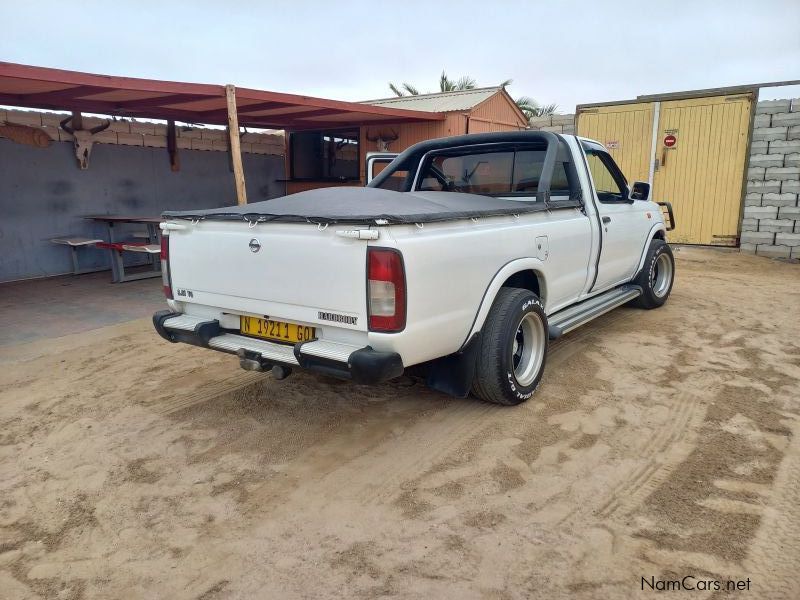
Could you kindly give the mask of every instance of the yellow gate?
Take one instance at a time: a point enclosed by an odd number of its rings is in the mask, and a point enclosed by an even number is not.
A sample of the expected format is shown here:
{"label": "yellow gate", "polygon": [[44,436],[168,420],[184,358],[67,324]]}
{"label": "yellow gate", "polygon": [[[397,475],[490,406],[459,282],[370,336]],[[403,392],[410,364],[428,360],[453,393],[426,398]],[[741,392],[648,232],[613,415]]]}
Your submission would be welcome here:
{"label": "yellow gate", "polygon": [[629,180],[647,181],[651,183],[653,200],[672,202],[677,228],[668,235],[671,241],[682,243],[726,245],[735,245],[738,238],[752,96],[747,94],[630,103],[593,107],[579,107],[577,119],[578,134],[599,141],[605,145]]}
{"label": "yellow gate", "polygon": [[629,181],[649,181],[649,151],[652,140],[653,116],[653,103],[632,103],[584,109],[579,110],[577,126],[578,135],[598,141],[605,146]]}

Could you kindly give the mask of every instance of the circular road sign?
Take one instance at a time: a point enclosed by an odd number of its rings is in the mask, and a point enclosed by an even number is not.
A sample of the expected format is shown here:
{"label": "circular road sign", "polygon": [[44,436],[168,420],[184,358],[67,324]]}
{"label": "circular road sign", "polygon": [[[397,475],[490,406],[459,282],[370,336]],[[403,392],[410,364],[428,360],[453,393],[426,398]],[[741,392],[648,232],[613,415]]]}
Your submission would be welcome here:
{"label": "circular road sign", "polygon": [[670,134],[665,136],[663,142],[665,147],[670,148],[676,145],[677,140],[676,136]]}

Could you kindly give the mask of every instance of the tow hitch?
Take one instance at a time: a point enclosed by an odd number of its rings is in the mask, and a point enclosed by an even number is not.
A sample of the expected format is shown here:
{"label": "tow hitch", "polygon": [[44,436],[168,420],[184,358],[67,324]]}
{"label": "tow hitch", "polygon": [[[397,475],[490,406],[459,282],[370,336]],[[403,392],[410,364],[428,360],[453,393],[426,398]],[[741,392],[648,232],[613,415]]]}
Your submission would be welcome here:
{"label": "tow hitch", "polygon": [[264,371],[268,366],[261,360],[261,355],[255,352],[247,350],[243,348],[239,348],[236,353],[239,358],[241,368],[250,371]]}
{"label": "tow hitch", "polygon": [[261,354],[240,347],[236,353],[239,358],[240,366],[244,370],[261,372],[270,371],[273,376],[276,380],[282,380],[288,377],[292,372],[291,368],[280,365],[273,365],[264,361]]}
{"label": "tow hitch", "polygon": [[282,380],[288,377],[292,372],[291,368],[279,365],[274,365],[271,370],[273,377],[277,380]]}

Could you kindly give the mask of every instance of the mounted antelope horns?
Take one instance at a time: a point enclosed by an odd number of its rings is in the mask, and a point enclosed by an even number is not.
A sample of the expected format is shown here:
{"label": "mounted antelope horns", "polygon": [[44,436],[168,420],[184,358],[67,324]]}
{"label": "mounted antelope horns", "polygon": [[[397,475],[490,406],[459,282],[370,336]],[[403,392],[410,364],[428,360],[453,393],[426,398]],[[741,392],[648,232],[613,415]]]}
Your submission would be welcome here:
{"label": "mounted antelope horns", "polygon": [[[65,131],[70,134],[74,134],[74,129],[66,124],[74,118],[71,115],[60,121],[60,127]],[[106,123],[99,125],[88,130],[92,135],[96,134],[108,128],[111,124],[111,120],[107,120]]]}
{"label": "mounted antelope horns", "polygon": [[88,169],[90,153],[95,142],[95,135],[108,128],[111,124],[110,120],[89,129],[75,129],[75,127],[67,125],[72,120],[74,126],[74,118],[70,115],[60,122],[61,128],[68,133],[73,136],[73,145],[78,166],[82,170]]}
{"label": "mounted antelope horns", "polygon": [[74,134],[74,130],[70,127],[66,125],[66,124],[72,120],[72,119],[71,115],[60,121],[60,127],[66,132],[70,134]]}
{"label": "mounted antelope horns", "polygon": [[370,136],[369,129],[367,130],[366,137],[368,141],[375,142],[379,140],[389,142],[397,140],[399,138],[399,134],[393,129],[390,129],[391,135],[387,134],[380,130],[376,136]]}
{"label": "mounted antelope horns", "polygon": [[111,125],[111,121],[107,119],[106,123],[102,124],[99,125],[90,129],[89,130],[92,135],[96,134],[107,129]]}

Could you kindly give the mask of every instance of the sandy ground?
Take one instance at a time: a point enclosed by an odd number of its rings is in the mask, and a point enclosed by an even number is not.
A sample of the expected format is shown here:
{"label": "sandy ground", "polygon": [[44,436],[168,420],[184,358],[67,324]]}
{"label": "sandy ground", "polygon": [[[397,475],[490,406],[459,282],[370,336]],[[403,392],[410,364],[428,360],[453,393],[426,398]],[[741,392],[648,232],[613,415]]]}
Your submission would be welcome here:
{"label": "sandy ground", "polygon": [[[232,357],[160,340],[145,320],[0,349],[0,596],[7,598],[322,598],[326,597],[473,598],[618,598],[653,595],[641,589],[641,578],[751,579],[741,598],[798,598],[800,551],[800,266],[720,251],[681,248],[678,252],[678,280],[669,304],[657,311],[619,309],[553,344],[543,385],[530,403],[510,409],[446,398],[407,378],[374,389],[301,373],[281,382],[240,370]],[[728,598],[729,594],[694,592],[692,598]]]}

